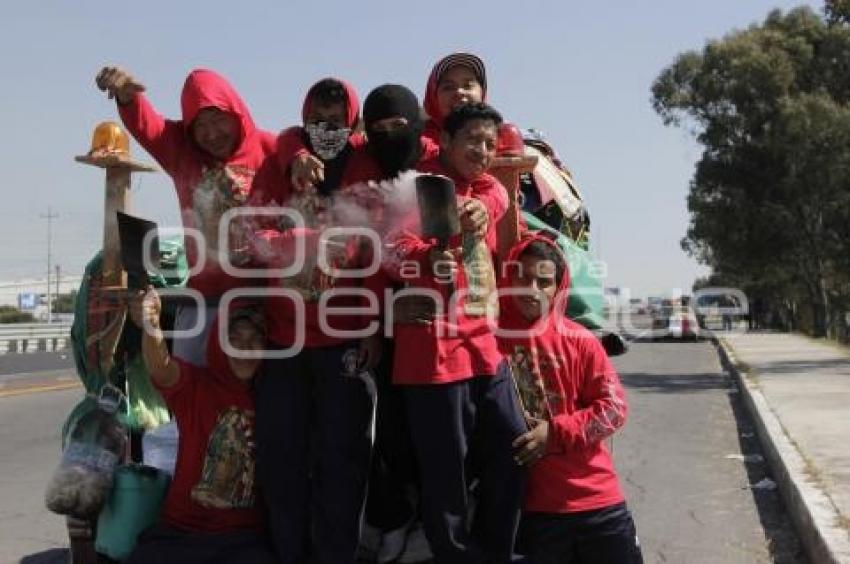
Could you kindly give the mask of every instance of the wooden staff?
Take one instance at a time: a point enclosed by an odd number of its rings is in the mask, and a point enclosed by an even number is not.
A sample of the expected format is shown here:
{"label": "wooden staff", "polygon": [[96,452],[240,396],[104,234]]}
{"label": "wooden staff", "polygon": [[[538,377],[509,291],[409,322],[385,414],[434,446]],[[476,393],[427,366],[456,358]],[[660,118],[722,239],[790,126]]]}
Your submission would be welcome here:
{"label": "wooden staff", "polygon": [[[156,172],[156,167],[130,159],[129,150],[129,139],[119,125],[113,122],[103,122],[95,128],[90,151],[87,155],[74,157],[77,162],[106,169],[104,211],[103,248],[101,277],[102,291],[127,290],[127,276],[121,261],[120,244],[116,212],[127,212],[130,204],[131,172]],[[96,339],[100,345],[99,366],[102,373],[107,375],[112,366],[114,354],[121,334],[126,316],[126,307],[121,307],[112,315],[107,314],[108,321],[104,330],[94,335],[87,335],[87,347],[90,338]]]}

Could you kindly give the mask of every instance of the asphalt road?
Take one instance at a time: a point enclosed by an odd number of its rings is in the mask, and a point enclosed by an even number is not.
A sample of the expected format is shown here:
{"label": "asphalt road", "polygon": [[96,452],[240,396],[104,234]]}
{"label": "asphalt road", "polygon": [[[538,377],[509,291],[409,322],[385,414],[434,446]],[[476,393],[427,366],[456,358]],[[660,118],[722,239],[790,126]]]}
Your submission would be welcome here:
{"label": "asphalt road", "polygon": [[[631,413],[626,427],[613,441],[614,457],[636,521],[646,563],[722,564],[775,562],[802,563],[799,546],[776,491],[752,488],[767,476],[764,462],[744,462],[740,457],[760,454],[760,450],[731,379],[722,372],[716,351],[710,343],[633,343],[630,352],[614,360],[627,389]],[[15,563],[28,554],[25,564],[65,562],[61,547],[68,546],[63,519],[44,510],[43,489],[59,458],[59,430],[67,414],[82,395],[81,388],[59,391],[25,392],[0,398],[0,564]]]}
{"label": "asphalt road", "polygon": [[71,389],[80,387],[80,381],[74,367],[74,362],[70,351],[56,353],[52,352],[21,354],[6,354],[0,355],[0,399],[37,392],[55,391]]}
{"label": "asphalt road", "polygon": [[630,413],[626,428],[614,438],[613,446],[616,464],[635,518],[646,563],[729,564],[748,564],[768,562],[793,563],[805,562],[797,539],[783,508],[778,491],[752,487],[769,476],[766,464],[759,460],[761,450],[732,379],[722,371],[715,348],[709,341],[696,343],[674,342],[633,342],[629,353],[614,359],[627,391]]}
{"label": "asphalt road", "polygon": [[[0,398],[0,501],[0,564],[17,563],[23,556],[67,546],[67,535],[63,518],[48,511],[44,505],[44,491],[50,476],[59,460],[60,452],[59,433],[66,416],[82,396],[82,389],[23,394]],[[39,557],[38,562],[51,561]]]}
{"label": "asphalt road", "polygon": [[18,375],[24,373],[31,373],[52,370],[73,368],[74,364],[73,358],[70,350],[59,352],[48,352],[21,354],[4,354],[0,355],[0,380],[3,376],[12,375]]}

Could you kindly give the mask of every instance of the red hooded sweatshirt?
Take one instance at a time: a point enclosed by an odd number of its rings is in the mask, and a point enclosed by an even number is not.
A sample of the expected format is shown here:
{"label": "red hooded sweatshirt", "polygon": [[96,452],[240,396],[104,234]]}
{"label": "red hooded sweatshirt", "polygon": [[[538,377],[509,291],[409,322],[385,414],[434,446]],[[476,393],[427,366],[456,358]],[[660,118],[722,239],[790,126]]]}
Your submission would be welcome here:
{"label": "red hooded sweatshirt", "polygon": [[[585,328],[565,317],[569,285],[569,274],[566,269],[549,314],[531,323],[521,315],[512,296],[500,295],[499,348],[509,361],[526,409],[535,417],[548,419],[550,424],[548,453],[529,468],[524,509],[529,512],[568,513],[598,509],[622,502],[624,498],[614,468],[612,458],[603,441],[624,424],[627,411],[625,396],[617,374],[597,338]],[[541,241],[557,249],[553,241],[536,236],[522,240],[513,248],[501,273],[500,288],[509,287],[512,269],[517,267],[521,253],[533,241]]]}
{"label": "red hooded sweatshirt", "polygon": [[443,123],[446,116],[441,112],[438,99],[438,88],[440,78],[452,67],[460,64],[472,68],[475,73],[480,76],[481,84],[483,93],[482,102],[487,102],[487,94],[486,73],[482,60],[476,56],[466,53],[453,53],[439,60],[432,69],[428,79],[423,105],[429,118],[426,124],[423,136],[430,143],[439,146]]}
{"label": "red hooded sweatshirt", "polygon": [[[133,136],[173,179],[183,220],[184,227],[201,229],[210,248],[217,247],[217,219],[225,209],[244,204],[260,205],[272,199],[271,187],[258,188],[255,178],[257,173],[275,151],[275,137],[270,133],[257,129],[244,102],[225,78],[211,70],[197,69],[188,74],[181,96],[182,119],[178,121],[164,119],[153,107],[143,94],[137,94],[133,102],[118,106],[121,119]],[[210,106],[237,116],[241,125],[240,140],[234,153],[224,161],[219,161],[199,149],[192,140],[189,127],[200,111]],[[228,276],[222,270],[213,253],[208,252],[204,270],[189,279],[189,286],[208,296],[220,295],[231,288],[245,285],[245,280]],[[191,267],[198,263],[198,250],[192,238],[187,237],[187,255]]]}
{"label": "red hooded sweatshirt", "polygon": [[179,432],[179,444],[174,476],[159,517],[168,525],[188,531],[221,532],[245,529],[261,530],[263,526],[263,508],[256,488],[255,471],[254,408],[251,383],[240,380],[233,374],[218,338],[218,320],[211,327],[207,350],[208,367],[204,369],[175,358],[180,370],[179,382],[170,387],[157,386],[176,420]]}
{"label": "red hooded sweatshirt", "polygon": [[[329,179],[327,175],[330,171],[326,168],[326,182],[330,181],[333,185],[328,188],[332,189],[358,182],[365,182],[376,178],[379,173],[377,166],[367,160],[360,158],[354,158],[356,153],[360,152],[365,144],[365,138],[361,132],[352,131],[348,143],[348,157],[337,179]],[[301,125],[283,130],[277,140],[277,160],[284,178],[286,194],[291,194],[292,190],[290,172],[290,167],[294,159],[299,156],[312,154],[306,132]],[[354,129],[358,123],[360,110],[358,96],[353,86],[344,80],[333,78],[344,87],[348,104],[347,108],[346,123],[347,127]],[[309,95],[304,98],[302,109],[302,122],[306,124],[311,108],[312,101]]]}
{"label": "red hooded sweatshirt", "polygon": [[[295,291],[299,296],[294,300],[287,296],[269,296],[266,300],[265,316],[268,322],[268,337],[271,342],[282,347],[290,348],[299,342],[299,333],[303,334],[303,346],[309,348],[335,345],[351,341],[354,337],[330,335],[322,327],[323,320],[332,330],[348,332],[357,331],[365,327],[375,316],[355,313],[368,304],[361,296],[346,292],[359,289],[363,284],[363,278],[342,276],[332,277],[323,272],[317,263],[321,231],[309,228],[292,228],[284,231],[268,230],[257,232],[254,251],[270,269],[290,268],[296,256],[296,245],[303,245],[304,259],[301,270],[295,275],[283,279],[276,277],[268,279],[269,289],[282,288]],[[341,248],[331,248],[330,252],[336,251],[336,256],[327,258],[330,265],[340,269],[359,269],[368,266],[371,255],[360,246],[361,240],[351,237]],[[327,299],[325,309],[320,308],[322,296]],[[303,303],[303,318],[298,312]],[[359,308],[354,312],[344,310],[349,308]],[[330,294],[331,289],[339,294],[335,295]]]}
{"label": "red hooded sweatshirt", "polygon": [[[501,359],[496,342],[486,317],[469,317],[464,312],[465,298],[460,298],[450,316],[437,317],[431,325],[394,324],[396,351],[394,359],[393,383],[410,385],[438,384],[464,380],[476,376],[493,376]],[[422,238],[418,235],[418,220],[412,217],[408,223],[411,227],[391,236],[392,256],[385,256],[384,262],[388,275],[397,282],[406,282],[409,287],[432,290],[443,296],[447,306],[449,302],[445,292],[445,285],[439,283],[431,273],[429,253],[436,243]],[[486,238],[491,253],[495,251],[495,224],[507,208],[507,197],[503,188],[496,179],[486,174],[470,181],[449,174],[437,158],[421,165],[420,171],[448,176],[455,182],[456,193],[460,200],[475,198],[485,203],[489,216],[489,228]],[[459,267],[455,287],[460,292],[468,288],[463,267]],[[448,241],[449,249],[461,246],[461,236],[456,236]],[[410,271],[407,262],[418,263],[418,272]]]}

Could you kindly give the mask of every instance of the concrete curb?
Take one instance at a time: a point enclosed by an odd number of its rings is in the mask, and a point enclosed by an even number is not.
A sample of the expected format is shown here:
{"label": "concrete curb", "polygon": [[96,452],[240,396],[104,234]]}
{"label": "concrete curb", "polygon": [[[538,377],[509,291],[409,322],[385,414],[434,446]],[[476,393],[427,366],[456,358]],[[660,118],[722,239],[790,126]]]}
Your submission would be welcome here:
{"label": "concrete curb", "polygon": [[808,464],[783,427],[761,391],[740,369],[732,348],[716,336],[713,340],[719,352],[723,367],[728,369],[738,383],[745,404],[752,417],[766,458],[808,558],[814,564],[850,564],[850,534],[840,526],[840,514],[830,498],[807,474]]}

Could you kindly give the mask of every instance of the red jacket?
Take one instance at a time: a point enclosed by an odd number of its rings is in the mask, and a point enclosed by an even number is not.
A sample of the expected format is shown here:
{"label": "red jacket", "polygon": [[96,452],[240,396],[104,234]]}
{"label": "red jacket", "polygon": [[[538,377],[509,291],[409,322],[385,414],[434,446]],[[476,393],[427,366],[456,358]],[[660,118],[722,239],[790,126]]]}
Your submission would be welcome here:
{"label": "red jacket", "polygon": [[[224,209],[245,204],[261,205],[272,197],[264,189],[256,189],[254,178],[263,165],[270,166],[271,162],[266,163],[266,157],[274,153],[275,139],[270,133],[257,129],[245,104],[225,78],[211,70],[197,69],[188,74],[181,96],[182,120],[165,120],[153,107],[143,94],[137,94],[133,102],[118,106],[121,118],[131,134],[173,179],[181,211],[184,227],[201,229],[209,243],[205,269],[190,279],[189,286],[208,296],[219,295],[231,288],[245,285],[245,280],[231,277],[223,272],[213,251],[217,243],[217,218]],[[225,161],[218,161],[198,148],[191,139],[189,128],[200,110],[208,107],[214,107],[237,116],[241,124],[240,141],[234,153]],[[198,251],[193,239],[187,238],[187,254],[191,267],[198,262]]]}
{"label": "red jacket", "polygon": [[[363,329],[376,316],[340,311],[345,308],[361,308],[369,304],[361,296],[345,292],[361,288],[364,279],[356,277],[329,276],[321,270],[317,262],[318,248],[321,231],[309,228],[292,228],[282,232],[275,230],[268,230],[257,233],[254,252],[268,268],[277,269],[293,266],[297,245],[303,245],[304,261],[299,272],[285,278],[274,277],[268,279],[268,288],[284,288],[292,291],[298,296],[271,296],[265,299],[269,341],[279,346],[289,348],[297,344],[303,334],[302,346],[317,347],[334,345],[352,340],[352,336],[331,336],[322,327],[323,320],[332,330],[349,332]],[[342,269],[359,269],[367,265],[371,256],[359,246],[361,242],[356,238],[350,238],[337,256],[328,258],[330,266]],[[319,306],[323,296],[327,300],[324,312]],[[298,312],[303,309],[303,318]],[[329,294],[332,289],[337,295]]]}
{"label": "red jacket", "polygon": [[[330,190],[353,183],[362,182],[373,179],[377,169],[370,168],[371,163],[361,158],[354,158],[354,153],[359,152],[365,144],[365,138],[362,133],[353,131],[359,119],[359,101],[356,91],[352,85],[342,79],[334,79],[344,86],[348,103],[346,119],[346,126],[353,129],[349,138],[347,152],[347,158],[340,175]],[[307,137],[303,127],[295,126],[283,130],[277,138],[277,161],[284,179],[284,189],[286,194],[292,194],[290,167],[293,160],[298,156],[311,154]],[[311,107],[311,101],[310,97],[305,97],[302,108],[302,122],[306,123]]]}
{"label": "red jacket", "polygon": [[[497,344],[486,317],[469,317],[464,312],[465,299],[460,298],[451,316],[439,317],[430,325],[394,324],[396,350],[392,380],[397,384],[439,384],[463,380],[476,376],[490,376],[495,374],[500,360]],[[428,256],[435,242],[422,239],[418,234],[418,220],[412,216],[409,227],[391,237],[392,254],[385,257],[384,264],[389,275],[398,282],[404,282],[410,287],[431,290],[443,295],[448,306],[445,285],[439,283],[432,274]],[[494,177],[485,174],[472,181],[451,176],[436,158],[421,165],[420,171],[449,176],[454,182],[459,199],[475,198],[481,200],[488,209],[490,223],[486,239],[491,252],[495,252],[495,224],[507,208],[507,197],[503,188]],[[466,278],[461,265],[455,285],[457,290],[462,291],[467,288]],[[418,276],[411,276],[407,263],[418,263]],[[456,237],[448,242],[450,248],[460,247],[461,237]]]}
{"label": "red jacket", "polygon": [[[302,302],[304,306],[304,318],[300,322],[297,316],[298,310],[292,300],[284,297],[271,297],[267,299],[266,313],[269,324],[269,339],[277,345],[288,348],[296,344],[299,330],[303,332],[305,347],[320,347],[342,343],[351,339],[329,336],[322,329],[318,299],[324,284],[332,284],[333,288],[355,288],[361,286],[361,280],[353,278],[329,279],[311,264],[304,273],[309,279],[269,279],[269,287],[298,287],[305,291]],[[314,261],[317,255],[319,232],[307,225],[307,229],[292,229],[283,232],[268,230],[261,232],[258,244],[265,247],[257,253],[265,264],[272,268],[291,266],[296,243],[303,242],[307,251],[307,262]],[[289,171],[292,160],[300,154],[310,154],[307,137],[303,127],[292,127],[282,132],[277,139],[277,166],[275,199],[289,205],[293,192]],[[361,133],[355,132],[350,135],[341,174],[335,179],[325,178],[334,185],[327,187],[331,192],[345,186],[379,178],[378,167],[364,151],[365,140]],[[326,320],[332,328],[348,332],[364,327],[363,315],[330,315]],[[355,127],[359,117],[359,104],[356,92],[352,86],[343,80],[336,79],[345,87],[348,101],[347,127]],[[363,301],[353,296],[338,296],[328,301],[329,306],[334,308],[360,307]],[[358,268],[352,264],[358,260],[357,248],[347,248],[344,261],[349,268]],[[311,98],[305,97],[301,118],[306,122],[310,109]],[[330,166],[324,171],[329,174]]]}
{"label": "red jacket", "polygon": [[[612,434],[625,423],[627,404],[618,376],[597,338],[585,328],[565,317],[570,275],[566,271],[550,313],[535,322],[529,322],[519,313],[510,296],[502,295],[500,300],[499,347],[508,359],[526,408],[533,416],[550,420],[548,453],[529,468],[524,509],[531,512],[568,513],[598,509],[621,502],[624,498],[614,468],[612,458],[603,440]],[[511,252],[502,274],[509,275],[523,249],[532,241],[537,240],[556,246],[544,237],[530,237],[518,243]],[[510,286],[506,277],[499,282],[501,287]]]}
{"label": "red jacket", "polygon": [[176,420],[180,436],[175,473],[159,517],[167,524],[186,531],[225,532],[243,529],[261,530],[263,526],[263,508],[256,486],[255,471],[254,406],[250,383],[242,382],[232,372],[218,340],[218,322],[214,322],[207,348],[208,368],[201,368],[177,359],[180,370],[179,381],[173,386],[159,389]]}

